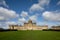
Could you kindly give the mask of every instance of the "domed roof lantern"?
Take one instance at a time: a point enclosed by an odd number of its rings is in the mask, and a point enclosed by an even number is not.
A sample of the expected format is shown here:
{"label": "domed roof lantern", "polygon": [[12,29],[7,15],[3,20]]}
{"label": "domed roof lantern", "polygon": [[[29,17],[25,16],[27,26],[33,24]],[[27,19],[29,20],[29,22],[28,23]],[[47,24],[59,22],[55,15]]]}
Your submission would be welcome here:
{"label": "domed roof lantern", "polygon": [[32,20],[29,19],[28,23],[32,23]]}

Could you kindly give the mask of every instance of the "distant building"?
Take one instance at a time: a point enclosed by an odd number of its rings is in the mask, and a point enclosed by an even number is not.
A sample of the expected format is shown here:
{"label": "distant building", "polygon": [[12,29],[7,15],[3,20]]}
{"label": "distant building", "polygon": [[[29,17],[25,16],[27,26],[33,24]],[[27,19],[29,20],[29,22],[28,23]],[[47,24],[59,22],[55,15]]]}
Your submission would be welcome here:
{"label": "distant building", "polygon": [[60,26],[52,26],[52,29],[59,30],[60,30]]}
{"label": "distant building", "polygon": [[9,29],[13,29],[22,30],[39,30],[48,29],[48,26],[47,25],[43,26],[37,26],[35,22],[34,24],[30,19],[28,22],[29,23],[24,23],[24,26],[14,25],[9,25]]}

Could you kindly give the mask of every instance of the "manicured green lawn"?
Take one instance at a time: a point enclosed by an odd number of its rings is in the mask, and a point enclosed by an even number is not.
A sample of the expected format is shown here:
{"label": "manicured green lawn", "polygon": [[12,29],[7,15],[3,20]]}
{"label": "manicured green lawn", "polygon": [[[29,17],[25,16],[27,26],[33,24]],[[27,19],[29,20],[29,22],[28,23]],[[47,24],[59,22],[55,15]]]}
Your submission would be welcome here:
{"label": "manicured green lawn", "polygon": [[60,32],[52,31],[34,31],[30,30],[32,31],[14,31],[4,32],[0,32],[0,40],[60,40]]}

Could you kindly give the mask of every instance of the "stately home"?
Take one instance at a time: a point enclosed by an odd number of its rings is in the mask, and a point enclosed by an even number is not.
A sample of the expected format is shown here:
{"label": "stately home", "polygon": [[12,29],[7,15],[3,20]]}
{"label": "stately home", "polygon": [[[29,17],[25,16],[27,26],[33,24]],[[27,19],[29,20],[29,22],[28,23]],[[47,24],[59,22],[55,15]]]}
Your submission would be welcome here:
{"label": "stately home", "polygon": [[35,22],[34,24],[30,19],[28,22],[29,23],[24,23],[24,25],[23,26],[15,25],[9,25],[9,28],[12,29],[23,30],[39,30],[48,29],[48,26],[47,25],[41,26],[37,26]]}
{"label": "stately home", "polygon": [[60,26],[52,26],[52,28],[50,29],[60,30]]}

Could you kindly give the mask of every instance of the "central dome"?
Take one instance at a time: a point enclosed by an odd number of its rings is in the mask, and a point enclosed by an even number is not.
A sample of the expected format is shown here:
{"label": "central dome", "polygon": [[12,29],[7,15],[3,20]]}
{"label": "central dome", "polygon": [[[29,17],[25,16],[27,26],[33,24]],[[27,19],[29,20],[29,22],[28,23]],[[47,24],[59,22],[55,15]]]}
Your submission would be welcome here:
{"label": "central dome", "polygon": [[32,23],[32,20],[27,21],[30,23]]}

